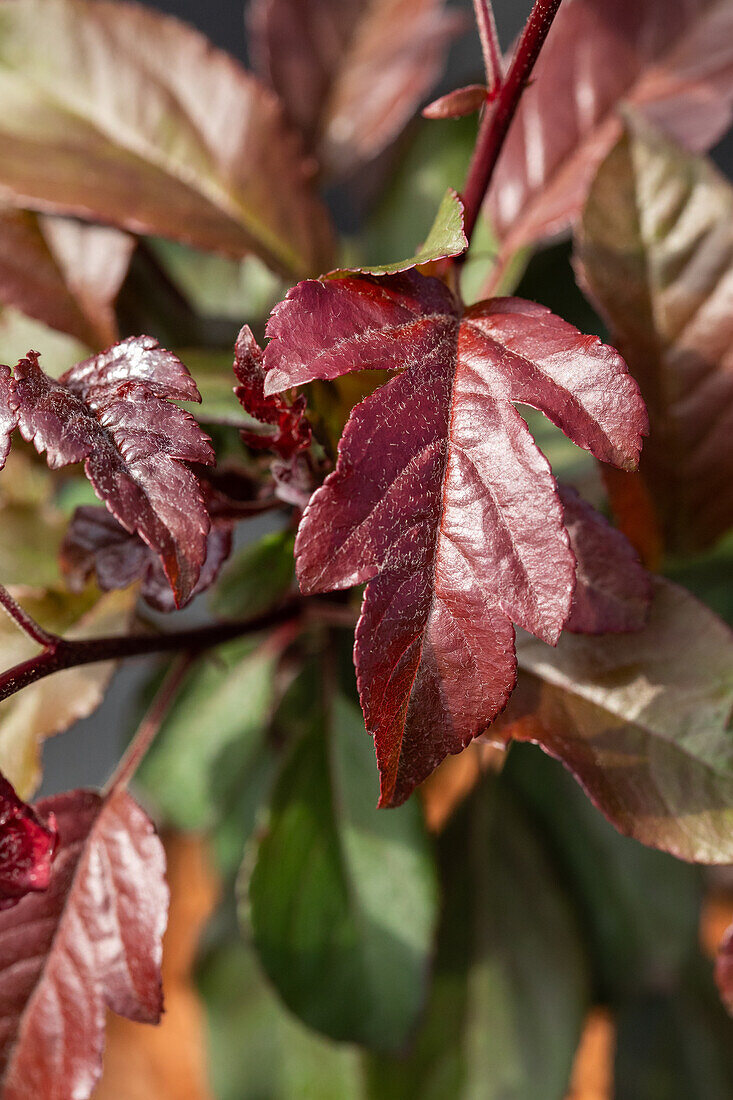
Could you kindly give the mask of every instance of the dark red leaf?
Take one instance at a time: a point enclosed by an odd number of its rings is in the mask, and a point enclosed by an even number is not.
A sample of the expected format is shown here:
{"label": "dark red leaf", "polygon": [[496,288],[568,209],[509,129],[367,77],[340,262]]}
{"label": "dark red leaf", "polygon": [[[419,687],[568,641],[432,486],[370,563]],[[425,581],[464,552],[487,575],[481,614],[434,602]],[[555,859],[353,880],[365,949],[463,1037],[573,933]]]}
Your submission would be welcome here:
{"label": "dark red leaf", "polygon": [[98,496],[126,529],[137,533],[160,558],[178,605],[186,602],[195,587],[205,558],[209,519],[199,483],[183,460],[211,465],[214,459],[211,443],[192,416],[171,401],[200,401],[196,385],[181,361],[145,336],[128,339],[70,369],[56,382],[41,370],[35,351],[17,365],[12,389],[21,433],[41,453],[46,451],[49,467],[56,468],[84,460],[86,474]]}
{"label": "dark red leaf", "polygon": [[721,944],[715,963],[715,977],[723,1002],[732,1016],[733,1014],[733,925],[728,930]]}
{"label": "dark red leaf", "polygon": [[291,122],[298,128],[330,176],[344,176],[376,156],[398,135],[438,76],[450,40],[465,24],[455,12],[446,11],[445,0],[253,0],[249,8],[249,27],[252,56],[256,68],[279,94]]}
{"label": "dark red leaf", "polygon": [[558,488],[563,507],[565,523],[577,564],[575,588],[570,616],[564,628],[577,633],[596,634],[636,631],[642,629],[648,618],[652,596],[651,579],[641,565],[634,549],[625,536],[593,508],[570,486],[561,484]]}
{"label": "dark red leaf", "polygon": [[12,785],[0,774],[0,911],[14,907],[27,893],[47,890],[49,885],[58,836],[54,814],[50,812],[46,818],[41,817],[32,807],[19,799]]}
{"label": "dark red leaf", "polygon": [[635,384],[618,353],[593,337],[586,337],[541,306],[517,299],[494,299],[471,307],[464,313],[446,285],[413,272],[380,279],[365,277],[303,282],[277,307],[268,325],[266,392],[359,369],[407,368],[355,408],[340,443],[337,468],[314,495],[303,518],[296,543],[299,581],[307,593],[369,582],[354,649],[362,703],[382,774],[381,804],[399,804],[448,752],[458,752],[488,725],[505,704],[516,680],[512,622],[554,643],[570,613],[576,566],[551,470],[514,405],[521,402],[539,408],[578,444],[603,460],[631,469],[637,461],[647,418]]}
{"label": "dark red leaf", "polygon": [[733,109],[733,5],[725,0],[599,0],[567,0],[561,6],[514,119],[493,181],[490,203],[492,222],[507,252],[565,229],[579,214],[596,167],[616,141],[622,128],[618,108],[623,102],[641,108],[646,116],[694,152],[709,149],[729,126]]}
{"label": "dark red leaf", "polygon": [[13,396],[13,388],[11,372],[8,366],[0,364],[0,470],[4,467],[10,449],[12,432],[17,424],[17,416]]}
{"label": "dark red leaf", "polygon": [[455,90],[438,98],[426,106],[422,111],[423,116],[430,119],[454,119],[463,117],[479,110],[487,103],[488,95],[488,90],[485,85],[473,84]]}
{"label": "dark red leaf", "polygon": [[0,914],[0,1088],[4,1100],[28,1100],[31,1096],[50,1100],[88,1100],[101,1071],[106,1008],[140,1022],[157,1022],[162,1009],[160,966],[168,896],[164,878],[164,852],[150,821],[126,792],[113,793],[106,801],[90,791],[76,791],[44,800],[37,805],[39,816],[56,818],[60,841],[48,891],[27,896],[13,909]]}
{"label": "dark red leaf", "polygon": [[[61,569],[72,591],[81,591],[90,577],[95,576],[99,587],[104,591],[123,589],[140,580],[142,598],[159,612],[171,612],[177,608],[160,560],[137,534],[128,532],[104,507],[82,506],[76,509],[59,551]],[[232,542],[231,524],[213,521],[208,534],[206,557],[197,582],[186,602],[210,587],[231,552]]]}
{"label": "dark red leaf", "polygon": [[235,347],[234,371],[239,383],[234,392],[247,413],[255,419],[274,428],[274,432],[260,433],[243,429],[240,434],[246,444],[255,449],[269,449],[285,460],[290,460],[299,452],[309,447],[311,439],[311,429],[305,417],[306,398],[299,395],[291,405],[278,395],[265,396],[264,389],[265,374],[263,364],[263,354],[249,326],[245,325],[239,333]]}

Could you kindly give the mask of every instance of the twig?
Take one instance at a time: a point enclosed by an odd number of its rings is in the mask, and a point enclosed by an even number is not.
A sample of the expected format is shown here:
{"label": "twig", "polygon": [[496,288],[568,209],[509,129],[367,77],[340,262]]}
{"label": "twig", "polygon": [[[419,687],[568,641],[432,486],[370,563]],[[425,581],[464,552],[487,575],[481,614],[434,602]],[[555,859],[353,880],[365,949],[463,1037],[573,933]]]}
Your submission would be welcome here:
{"label": "twig", "polygon": [[24,610],[5,587],[0,584],[0,604],[8,614],[16,623],[32,640],[45,649],[51,649],[58,645],[60,637],[47,631],[36,622],[29,613]]}
{"label": "twig", "polygon": [[497,33],[492,0],[474,0],[474,6],[485,68],[488,98],[491,102],[496,98],[501,86],[503,73],[500,47]]}
{"label": "twig", "polygon": [[533,8],[495,102],[486,111],[482,119],[462,198],[464,205],[464,230],[469,243],[473,232],[501,150],[517,106],[562,0],[535,0]]}
{"label": "twig", "polygon": [[104,796],[127,785],[134,775],[156,736],[179,690],[193,659],[192,655],[187,653],[182,655],[174,662],[137,730],[131,742],[104,788]]}

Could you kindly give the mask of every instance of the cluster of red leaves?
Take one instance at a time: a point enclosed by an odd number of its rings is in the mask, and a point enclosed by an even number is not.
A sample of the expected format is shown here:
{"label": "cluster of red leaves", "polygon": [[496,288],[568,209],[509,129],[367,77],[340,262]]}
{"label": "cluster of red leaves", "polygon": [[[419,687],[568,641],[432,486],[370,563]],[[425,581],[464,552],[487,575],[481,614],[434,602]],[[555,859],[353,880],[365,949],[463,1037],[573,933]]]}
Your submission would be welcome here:
{"label": "cluster of red leaves", "polygon": [[[503,710],[516,682],[513,623],[554,644],[570,617],[578,568],[553,475],[515,406],[523,403],[541,410],[575,442],[603,462],[626,469],[635,468],[648,420],[637,388],[618,352],[581,333],[539,305],[517,299],[492,299],[464,309],[443,282],[412,272],[380,278],[357,276],[300,283],[274,311],[267,328],[265,392],[271,393],[317,379],[332,379],[352,370],[391,369],[401,372],[353,410],[339,447],[338,464],[308,505],[295,542],[300,589],[313,593],[368,582],[356,635],[355,658],[361,700],[368,729],[374,737],[381,776],[381,805],[399,805],[448,753],[459,752]],[[603,630],[603,614],[579,602],[575,622]],[[603,558],[590,538],[589,576]],[[632,586],[640,586],[631,557]]]}

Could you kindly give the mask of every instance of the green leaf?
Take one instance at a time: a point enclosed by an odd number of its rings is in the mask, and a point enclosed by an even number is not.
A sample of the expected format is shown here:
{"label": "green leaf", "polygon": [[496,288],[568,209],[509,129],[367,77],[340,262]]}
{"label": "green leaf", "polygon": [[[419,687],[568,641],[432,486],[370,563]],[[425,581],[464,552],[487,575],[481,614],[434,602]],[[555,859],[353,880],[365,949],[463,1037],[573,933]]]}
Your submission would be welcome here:
{"label": "green leaf", "polygon": [[408,259],[388,264],[370,265],[349,269],[350,273],[357,272],[376,275],[399,273],[413,267],[462,254],[469,245],[463,230],[463,204],[455,191],[450,187],[443,197],[427,237],[417,252]]}
{"label": "green leaf", "polygon": [[253,940],[262,964],[288,1007],[311,1027],[337,1039],[355,1041],[376,1049],[396,1049],[406,1041],[423,1003],[437,907],[434,871],[417,801],[390,813],[376,811],[377,790],[372,747],[357,706],[336,694],[328,714],[316,700],[311,703],[308,726],[288,757],[274,790],[268,828],[257,849],[248,895]]}
{"label": "green leaf", "polygon": [[253,251],[280,273],[296,277],[315,274],[332,266],[333,241],[327,212],[315,195],[309,167],[286,125],[276,98],[231,58],[183,23],[137,5],[89,4],[81,0],[16,0],[0,7],[0,96],[5,106],[0,123],[3,153],[0,163],[0,185],[6,196],[25,207],[96,220],[135,232],[167,237],[238,258]]}
{"label": "green leaf", "polygon": [[517,793],[539,827],[563,882],[582,915],[588,939],[601,1000],[619,1000],[663,985],[672,989],[678,982],[697,945],[702,883],[699,869],[623,837],[598,813],[569,774],[558,762],[531,746],[514,745],[501,778]]}
{"label": "green leaf", "polygon": [[235,746],[240,764],[258,757],[273,698],[273,678],[276,656],[269,648],[254,649],[250,638],[222,645],[195,665],[184,682],[183,686],[138,774],[138,778],[169,824],[183,830],[201,830],[213,827],[219,820],[222,807],[216,792],[222,762]]}
{"label": "green leaf", "polygon": [[213,612],[222,617],[256,616],[275,606],[287,595],[294,583],[294,535],[292,531],[285,530],[267,534],[258,541],[243,548],[224,566],[210,600]]}
{"label": "green leaf", "polygon": [[592,638],[564,633],[555,649],[523,633],[516,639],[521,682],[498,726],[505,724],[517,739],[536,741],[564,762],[596,804],[621,832],[678,857],[699,862],[722,863],[733,862],[733,734],[730,723],[733,700],[733,636],[727,625],[685,591],[657,579],[649,622],[641,632]]}
{"label": "green leaf", "polygon": [[362,1100],[360,1056],[355,1049],[333,1043],[310,1031],[286,1010],[261,974],[255,955],[240,939],[232,936],[218,941],[204,956],[198,969],[198,984],[207,1016],[209,1036],[208,1048],[213,1090],[218,1100]]}
{"label": "green leaf", "polygon": [[0,485],[0,509],[2,516],[0,527],[0,578],[5,585],[22,585],[27,588],[46,589],[59,585],[60,574],[57,553],[66,528],[65,518],[52,500],[52,476],[45,465],[40,465],[17,447],[9,455]]}
{"label": "green leaf", "polygon": [[441,841],[441,866],[445,900],[432,991],[425,1019],[406,1058],[370,1058],[369,1079],[371,1100],[400,1100],[412,1096],[427,1100],[539,1100],[561,1100],[565,1096],[588,997],[586,969],[580,929],[539,838],[514,799],[492,781],[484,782],[457,814]]}

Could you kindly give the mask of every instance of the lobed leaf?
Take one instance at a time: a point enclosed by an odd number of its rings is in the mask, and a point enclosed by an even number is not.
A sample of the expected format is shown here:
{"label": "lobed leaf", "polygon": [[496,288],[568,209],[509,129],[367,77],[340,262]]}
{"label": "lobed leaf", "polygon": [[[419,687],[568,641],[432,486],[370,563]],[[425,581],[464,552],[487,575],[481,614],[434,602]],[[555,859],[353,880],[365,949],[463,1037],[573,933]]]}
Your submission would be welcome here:
{"label": "lobed leaf", "polygon": [[136,5],[80,0],[12,0],[0,9],[0,92],[7,107],[0,124],[4,153],[0,167],[0,192],[8,201],[42,211],[71,214],[136,232],[159,235],[236,257],[253,251],[282,274],[300,276],[329,268],[333,245],[327,213],[314,194],[297,138],[285,126],[277,99],[227,55],[213,48],[199,33],[176,20]]}
{"label": "lobed leaf", "polygon": [[248,10],[249,39],[256,69],[281,97],[287,114],[330,176],[346,176],[375,157],[398,135],[438,76],[448,45],[464,22],[446,9],[442,0],[252,0]]}
{"label": "lobed leaf", "polygon": [[16,308],[53,328],[71,335],[90,348],[103,348],[114,342],[118,335],[113,303],[126,274],[135,243],[133,238],[112,228],[84,225],[67,220],[0,206],[0,302]]}
{"label": "lobed leaf", "polygon": [[41,801],[36,812],[46,817],[53,813],[58,827],[59,845],[48,890],[24,897],[15,908],[0,913],[2,991],[0,995],[0,1084],[4,1100],[23,1100],[31,1095],[50,1100],[89,1100],[101,1070],[106,1008],[140,1022],[157,1022],[163,1009],[160,971],[162,934],[165,926],[168,894],[164,879],[164,853],[150,821],[126,792],[115,792],[104,801],[94,792],[79,790]]}
{"label": "lobed leaf", "polygon": [[520,688],[502,720],[509,737],[536,742],[566,765],[601,811],[623,833],[682,858],[705,863],[724,863],[733,861],[733,736],[730,723],[733,706],[733,637],[729,628],[701,603],[671,583],[658,579],[649,622],[641,632],[590,639],[565,633],[555,650],[526,635],[518,638],[517,653],[520,669]]}
{"label": "lobed leaf", "polygon": [[[733,341],[733,188],[709,161],[689,155],[638,119],[628,116],[624,134],[598,170],[577,234],[576,254],[582,281],[599,312],[605,317],[641,389],[649,410],[651,430],[639,471],[652,503],[652,524],[658,519],[668,549],[680,551],[705,548],[733,524],[733,354],[730,347]],[[612,502],[623,494],[625,487],[610,483]]]}
{"label": "lobed leaf", "polygon": [[293,746],[274,788],[268,827],[258,845],[247,898],[255,948],[266,971],[286,1004],[309,1026],[339,1040],[349,1039],[377,1049],[393,1050],[403,1045],[416,1021],[423,999],[437,907],[434,874],[417,804],[411,805],[390,816],[375,811],[370,752],[357,708],[338,695],[331,702],[311,704],[306,730]]}
{"label": "lobed leaf", "polygon": [[397,804],[449,754],[458,752],[502,711],[514,687],[515,671],[513,622],[554,644],[570,614],[576,567],[552,473],[514,404],[529,404],[541,410],[575,442],[603,460],[633,469],[647,422],[638,391],[618,354],[535,304],[516,299],[493,299],[462,310],[445,285],[414,272],[377,279],[364,276],[299,284],[275,310],[268,324],[266,392],[351,371],[379,368],[406,369],[354,409],[341,441],[337,468],[310,500],[296,539],[297,572],[303,592],[317,592],[369,582],[356,637],[355,656],[362,704],[382,775],[381,805]]}
{"label": "lobed leaf", "polygon": [[75,366],[54,382],[41,370],[35,351],[18,363],[11,389],[21,435],[46,455],[52,469],[83,461],[85,472],[99,498],[129,532],[136,533],[158,554],[178,605],[186,602],[198,581],[205,558],[210,523],[201,488],[184,461],[213,464],[214,456],[210,441],[193,418],[170,401],[197,401],[199,394],[184,365],[150,337],[133,337]]}
{"label": "lobed leaf", "polygon": [[494,226],[507,256],[523,245],[565,230],[579,215],[596,168],[620,135],[621,123],[617,110],[622,102],[641,108],[646,116],[691,150],[701,152],[711,147],[728,127],[733,116],[733,6],[726,0],[634,0],[567,0],[561,6],[515,116],[494,177],[489,207]]}

